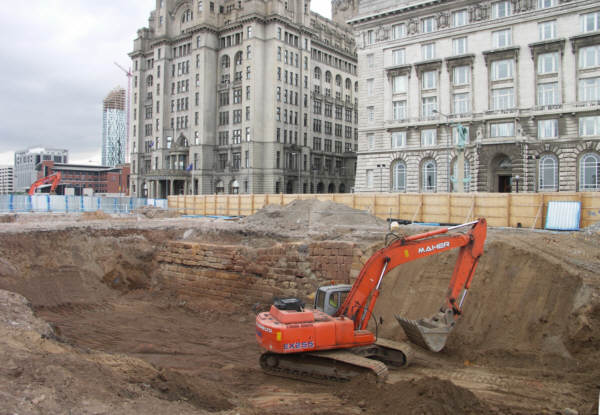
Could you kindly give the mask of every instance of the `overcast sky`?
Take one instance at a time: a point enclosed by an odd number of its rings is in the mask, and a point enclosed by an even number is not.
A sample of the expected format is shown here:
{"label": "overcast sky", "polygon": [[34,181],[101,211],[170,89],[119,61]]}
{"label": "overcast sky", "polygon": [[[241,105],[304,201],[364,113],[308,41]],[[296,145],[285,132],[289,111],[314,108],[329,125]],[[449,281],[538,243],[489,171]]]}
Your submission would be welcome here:
{"label": "overcast sky", "polygon": [[[147,26],[149,15],[155,4],[155,0],[31,0],[11,3],[9,10],[0,15],[0,55],[2,59],[0,70],[0,165],[13,165],[14,152],[35,146],[69,149],[71,162],[97,164],[101,162],[102,100],[116,86],[127,87],[127,78],[112,62],[117,62],[127,68],[131,67],[127,53],[131,51],[137,29]],[[312,10],[330,18],[330,0],[312,0]]]}

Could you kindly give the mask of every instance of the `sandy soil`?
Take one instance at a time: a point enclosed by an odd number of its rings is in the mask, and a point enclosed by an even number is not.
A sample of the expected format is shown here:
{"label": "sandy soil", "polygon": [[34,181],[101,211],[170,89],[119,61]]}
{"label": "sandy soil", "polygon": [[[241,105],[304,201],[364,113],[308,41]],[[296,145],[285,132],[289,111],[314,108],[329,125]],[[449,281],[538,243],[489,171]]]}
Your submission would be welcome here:
{"label": "sandy soil", "polygon": [[[254,338],[256,305],[251,298],[243,304],[205,299],[191,307],[163,287],[155,255],[167,240],[188,239],[269,246],[282,238],[309,238],[359,241],[366,254],[381,246],[386,226],[360,212],[332,215],[322,211],[335,211],[335,206],[311,208],[325,217],[321,226],[301,221],[300,212],[312,207],[294,206],[287,211],[272,207],[242,223],[174,218],[150,219],[141,216],[113,218],[30,217],[0,224],[0,291],[0,320],[0,414],[79,413],[83,414],[196,413],[252,414],[596,414],[600,384],[600,235],[597,228],[577,233],[490,229],[485,253],[476,274],[463,316],[442,353],[434,354],[417,349],[415,363],[405,370],[393,370],[387,384],[375,385],[362,378],[345,385],[316,385],[264,375],[256,364],[260,353]],[[390,271],[374,314],[384,319],[378,335],[398,340],[405,338],[392,315],[401,314],[412,318],[432,315],[443,299],[455,256],[436,256]],[[277,220],[277,230],[268,225],[269,214]],[[408,226],[403,233],[416,233],[424,229]],[[361,218],[348,229],[349,217]]]}

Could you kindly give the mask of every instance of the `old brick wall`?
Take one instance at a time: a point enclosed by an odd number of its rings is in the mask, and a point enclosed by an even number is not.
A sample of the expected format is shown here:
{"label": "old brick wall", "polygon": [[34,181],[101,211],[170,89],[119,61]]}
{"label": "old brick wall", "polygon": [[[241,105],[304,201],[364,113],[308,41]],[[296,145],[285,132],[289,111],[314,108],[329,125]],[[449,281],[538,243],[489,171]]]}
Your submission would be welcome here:
{"label": "old brick wall", "polygon": [[338,283],[352,283],[362,267],[363,253],[354,243],[333,241],[279,243],[267,248],[255,248],[237,245],[219,245],[196,242],[170,241],[157,255],[162,286],[176,293],[184,301],[200,301],[204,298],[226,299],[236,303],[270,302],[274,296],[288,297],[295,296],[305,300],[314,293],[317,287],[332,281]]}

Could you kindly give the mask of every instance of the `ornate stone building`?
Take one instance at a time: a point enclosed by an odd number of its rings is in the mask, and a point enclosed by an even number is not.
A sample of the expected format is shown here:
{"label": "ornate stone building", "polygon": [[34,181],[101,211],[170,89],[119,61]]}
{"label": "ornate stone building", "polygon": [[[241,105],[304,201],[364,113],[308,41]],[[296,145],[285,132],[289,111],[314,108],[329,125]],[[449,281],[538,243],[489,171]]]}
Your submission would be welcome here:
{"label": "ornate stone building", "polygon": [[[514,0],[510,1],[440,0],[424,1],[362,0],[356,17],[351,21],[357,40],[359,67],[359,147],[356,185],[358,191],[445,192],[457,188],[457,180],[464,175],[465,191],[513,192],[518,191],[599,191],[600,186],[600,3],[594,0]],[[458,174],[457,126],[459,122],[468,129],[463,174]]]}
{"label": "ornate stone building", "polygon": [[310,0],[213,0],[157,0],[147,28],[140,29],[131,56],[133,64],[131,143],[131,193],[138,196],[163,197],[172,194],[349,192],[354,185],[357,139],[357,89],[355,40],[348,26],[332,22],[310,11]]}

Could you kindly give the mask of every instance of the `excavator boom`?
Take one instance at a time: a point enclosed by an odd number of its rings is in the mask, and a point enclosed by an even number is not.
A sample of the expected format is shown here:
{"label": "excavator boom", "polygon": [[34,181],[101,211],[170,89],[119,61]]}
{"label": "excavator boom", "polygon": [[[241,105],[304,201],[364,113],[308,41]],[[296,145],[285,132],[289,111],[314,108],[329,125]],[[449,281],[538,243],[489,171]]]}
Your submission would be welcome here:
{"label": "excavator boom", "polygon": [[37,188],[46,184],[51,184],[50,193],[54,192],[58,186],[62,178],[61,171],[53,174],[39,179],[32,184],[28,192],[29,195],[34,195]]}

